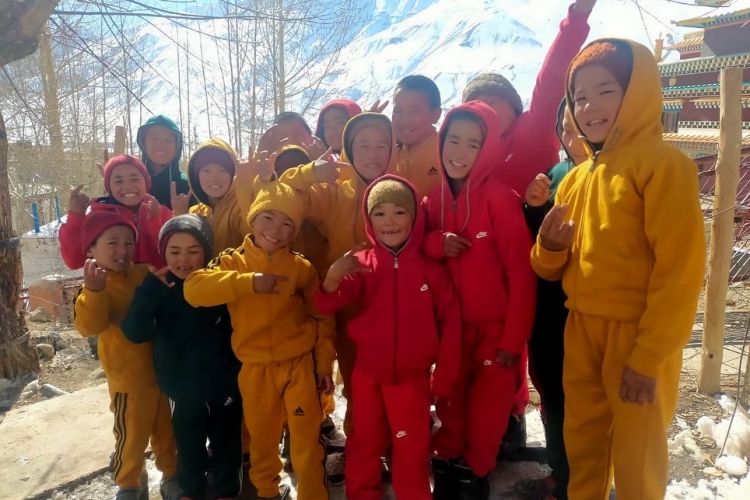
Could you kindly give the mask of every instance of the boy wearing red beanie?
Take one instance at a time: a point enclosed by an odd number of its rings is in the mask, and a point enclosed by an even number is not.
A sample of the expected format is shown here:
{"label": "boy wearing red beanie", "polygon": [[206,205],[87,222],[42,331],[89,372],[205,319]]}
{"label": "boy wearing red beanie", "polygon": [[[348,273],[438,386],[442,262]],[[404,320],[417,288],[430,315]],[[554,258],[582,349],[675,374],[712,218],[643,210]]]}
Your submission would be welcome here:
{"label": "boy wearing red beanie", "polygon": [[151,187],[151,178],[144,164],[134,156],[123,154],[111,158],[103,168],[104,185],[107,196],[97,198],[92,201],[81,191],[83,186],[78,186],[71,191],[67,219],[60,227],[59,236],[61,255],[65,264],[72,269],[80,269],[86,260],[86,248],[82,249],[80,245],[81,229],[88,209],[92,212],[108,212],[116,214],[130,222],[136,229],[139,236],[134,252],[133,260],[161,267],[163,260],[158,251],[158,235],[162,225],[172,216],[172,211],[159,203],[148,191]]}
{"label": "boy wearing red beanie", "polygon": [[676,407],[683,348],[690,335],[703,278],[705,245],[696,166],[686,156],[663,142],[661,122],[662,100],[658,67],[649,49],[631,41],[607,39],[591,43],[575,58],[568,72],[567,102],[573,113],[576,128],[582,136],[588,159],[570,172],[560,183],[552,210],[546,215],[531,255],[533,268],[543,279],[562,280],[569,312],[564,337],[563,383],[565,396],[564,440],[570,468],[569,497],[575,499],[608,499],[614,471],[618,500],[663,500],[668,480],[667,430]]}
{"label": "boy wearing red beanie", "polygon": [[148,495],[148,483],[144,468],[144,454],[150,440],[158,469],[163,473],[162,497],[171,500],[179,497],[176,475],[176,453],[170,418],[169,402],[157,385],[153,365],[151,344],[135,344],[126,339],[120,326],[130,305],[134,292],[149,272],[146,264],[132,264],[137,232],[132,222],[117,213],[108,211],[95,211],[86,215],[78,234],[80,250],[88,257],[84,266],[84,282],[74,301],[75,327],[85,337],[98,336],[98,353],[108,384],[114,418],[115,451],[112,462],[114,479],[118,487],[117,500],[136,500]]}

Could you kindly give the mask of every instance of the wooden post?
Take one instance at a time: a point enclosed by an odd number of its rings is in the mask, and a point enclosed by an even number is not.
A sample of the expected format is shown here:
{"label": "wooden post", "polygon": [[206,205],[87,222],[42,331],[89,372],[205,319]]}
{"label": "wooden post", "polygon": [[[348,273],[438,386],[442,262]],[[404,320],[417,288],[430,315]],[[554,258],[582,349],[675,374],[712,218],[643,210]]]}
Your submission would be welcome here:
{"label": "wooden post", "polygon": [[663,54],[664,40],[661,35],[655,40],[654,49],[654,56],[657,62],[661,62],[663,58]]}
{"label": "wooden post", "polygon": [[126,152],[127,135],[127,130],[125,126],[115,126],[115,137],[113,154],[115,155],[122,154]]}
{"label": "wooden post", "polygon": [[739,177],[739,171],[741,136],[741,98],[742,68],[727,68],[721,70],[720,81],[720,134],[715,187],[713,220],[709,250],[702,350],[701,366],[698,383],[698,391],[705,394],[714,394],[720,391],[720,379],[723,354],[726,299],[729,277],[730,264],[734,239],[734,209]]}

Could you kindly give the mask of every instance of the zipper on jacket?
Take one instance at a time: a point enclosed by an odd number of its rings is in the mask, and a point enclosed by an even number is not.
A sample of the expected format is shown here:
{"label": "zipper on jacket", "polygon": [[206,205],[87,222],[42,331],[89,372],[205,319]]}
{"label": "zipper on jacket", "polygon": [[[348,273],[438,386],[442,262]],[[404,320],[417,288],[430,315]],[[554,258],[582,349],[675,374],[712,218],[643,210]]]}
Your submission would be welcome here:
{"label": "zipper on jacket", "polygon": [[[577,244],[579,249],[579,253],[581,252],[583,235],[583,230],[585,226],[586,208],[588,206],[590,186],[592,181],[594,171],[598,165],[600,156],[603,150],[600,150],[594,153],[591,166],[589,167],[586,179],[583,196],[583,208],[581,211],[581,218],[578,233]],[[579,266],[575,274],[575,282],[573,291],[577,299],[577,293],[578,289],[577,284],[579,280],[580,266]]]}
{"label": "zipper on jacket", "polygon": [[397,374],[397,370],[398,330],[398,282],[397,284],[399,264],[398,257],[396,254],[394,257],[394,291],[393,295],[394,299],[394,324],[393,347],[393,383],[398,384]]}

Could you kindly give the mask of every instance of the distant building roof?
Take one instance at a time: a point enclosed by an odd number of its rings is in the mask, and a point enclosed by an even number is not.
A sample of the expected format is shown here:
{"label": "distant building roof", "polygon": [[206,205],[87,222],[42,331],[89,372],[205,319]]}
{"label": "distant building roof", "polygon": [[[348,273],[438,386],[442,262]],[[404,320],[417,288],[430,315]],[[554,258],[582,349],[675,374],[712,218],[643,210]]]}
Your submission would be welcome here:
{"label": "distant building roof", "polygon": [[679,21],[673,22],[676,26],[702,28],[706,28],[723,24],[738,22],[746,19],[750,19],[750,2],[740,0],[726,6],[734,9],[728,12],[726,9],[719,7],[702,16],[692,18]]}

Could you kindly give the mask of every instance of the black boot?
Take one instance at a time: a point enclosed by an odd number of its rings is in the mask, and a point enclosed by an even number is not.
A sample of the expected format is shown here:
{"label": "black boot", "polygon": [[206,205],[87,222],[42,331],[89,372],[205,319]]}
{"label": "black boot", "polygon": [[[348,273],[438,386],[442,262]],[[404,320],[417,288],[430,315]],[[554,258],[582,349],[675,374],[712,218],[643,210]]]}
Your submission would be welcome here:
{"label": "black boot", "polygon": [[434,485],[432,493],[433,500],[454,500],[458,494],[458,486],[455,475],[453,471],[453,465],[449,460],[438,457],[431,457],[433,479]]}
{"label": "black boot", "polygon": [[454,472],[458,477],[458,494],[455,498],[459,500],[489,500],[490,488],[488,476],[475,476],[472,469],[464,465],[454,465]]}

